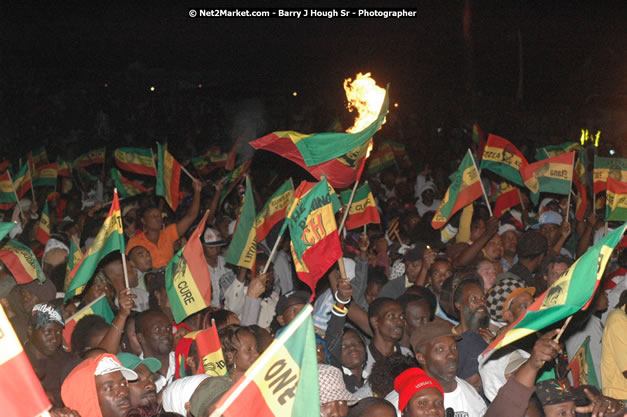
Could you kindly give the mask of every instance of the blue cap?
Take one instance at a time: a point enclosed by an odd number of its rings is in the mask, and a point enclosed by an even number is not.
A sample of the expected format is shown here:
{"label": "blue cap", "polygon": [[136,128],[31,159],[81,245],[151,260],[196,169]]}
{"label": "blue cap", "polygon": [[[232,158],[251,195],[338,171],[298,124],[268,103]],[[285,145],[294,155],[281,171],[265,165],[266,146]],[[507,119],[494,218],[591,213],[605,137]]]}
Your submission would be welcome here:
{"label": "blue cap", "polygon": [[538,223],[531,228],[534,229],[539,229],[542,225],[547,224],[554,224],[558,226],[562,225],[563,218],[558,212],[550,211],[546,211],[540,215]]}

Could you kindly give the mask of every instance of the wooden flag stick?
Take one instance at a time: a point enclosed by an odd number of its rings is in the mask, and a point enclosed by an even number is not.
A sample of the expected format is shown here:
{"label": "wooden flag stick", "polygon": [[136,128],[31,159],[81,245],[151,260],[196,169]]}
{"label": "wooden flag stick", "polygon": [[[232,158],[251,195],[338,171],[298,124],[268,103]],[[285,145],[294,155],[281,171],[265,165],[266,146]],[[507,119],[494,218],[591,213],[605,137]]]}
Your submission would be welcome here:
{"label": "wooden flag stick", "polygon": [[367,224],[364,224],[363,229],[363,234],[366,235],[367,235]]}
{"label": "wooden flag stick", "polygon": [[[125,280],[125,286],[126,288],[130,288],[128,275],[125,251],[121,251],[123,267],[124,276]],[[117,188],[114,188],[114,200],[117,199]],[[120,219],[120,226],[122,229],[122,234],[123,232],[123,222],[121,218]],[[119,198],[118,201],[119,203]]]}
{"label": "wooden flag stick", "polygon": [[572,315],[568,317],[559,331],[554,340],[555,342],[559,342],[559,340],[563,334],[566,328],[569,324],[573,317],[573,315]]}
{"label": "wooden flag stick", "polygon": [[30,163],[28,166],[28,169],[31,181],[31,190],[33,201],[34,204],[36,201],[36,199],[34,191],[34,179],[33,174],[30,168]]}
{"label": "wooden flag stick", "polygon": [[262,275],[266,273],[278,248],[279,245],[282,238],[282,232],[277,238],[275,242],[271,252],[265,265],[261,273]]}
{"label": "wooden flag stick", "polygon": [[342,233],[342,229],[344,228],[346,220],[347,219],[354,196],[359,183],[359,179],[357,179],[353,187],[348,204],[347,204],[340,224],[338,228],[338,235]]}
{"label": "wooden flag stick", "polygon": [[181,165],[181,170],[193,181],[197,180],[196,179],[186,168]]}
{"label": "wooden flag stick", "polygon": [[474,166],[478,176],[479,181],[487,207],[489,211],[490,217],[492,217],[493,213],[486,193],[485,189],[481,180],[480,174],[473,156],[469,149],[468,151],[471,157]]}

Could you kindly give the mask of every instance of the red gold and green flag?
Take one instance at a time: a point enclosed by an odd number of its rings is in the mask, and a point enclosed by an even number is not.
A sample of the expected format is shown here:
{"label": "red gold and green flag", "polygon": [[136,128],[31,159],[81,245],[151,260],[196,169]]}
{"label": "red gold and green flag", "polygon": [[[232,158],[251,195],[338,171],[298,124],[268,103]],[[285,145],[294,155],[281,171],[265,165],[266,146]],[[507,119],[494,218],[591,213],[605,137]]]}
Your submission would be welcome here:
{"label": "red gold and green flag", "polygon": [[396,161],[398,165],[402,168],[407,168],[411,166],[411,161],[407,153],[405,145],[401,143],[395,142],[388,142],[393,152]]}
{"label": "red gold and green flag", "polygon": [[32,417],[39,416],[51,408],[50,402],[32,367],[30,362],[5,312],[4,307],[0,307],[0,400],[3,415],[15,417]]}
{"label": "red gold and green flag", "polygon": [[6,170],[12,169],[11,168],[11,163],[9,160],[5,159],[4,158],[2,162],[0,162],[0,173],[2,173]]}
{"label": "red gold and green flag", "polygon": [[75,265],[69,276],[70,281],[64,299],[65,302],[74,296],[82,294],[87,284],[94,274],[99,263],[105,256],[114,251],[119,251],[124,254],[124,239],[121,214],[118,197],[117,190],[114,190],[114,195],[112,204],[109,213],[91,246],[85,255],[77,265]]}
{"label": "red gold and green flag", "polygon": [[21,199],[27,191],[31,189],[32,185],[31,176],[31,172],[28,164],[24,164],[19,170],[12,178],[13,183],[13,187],[19,199]]}
{"label": "red gold and green flag", "polygon": [[[351,204],[346,222],[346,226],[347,230],[355,229],[369,223],[380,223],[380,218],[374,197],[368,183],[366,183],[356,190]],[[342,204],[347,205],[350,199],[351,190],[347,190],[341,193],[340,197]]]}
{"label": "red gold and green flag", "polygon": [[378,173],[389,167],[396,165],[396,160],[394,152],[389,142],[381,144],[371,157],[368,166],[368,173],[373,174]]}
{"label": "red gold and green flag", "polygon": [[14,240],[9,240],[0,246],[0,259],[10,271],[18,284],[25,284],[38,279],[42,284],[46,279],[37,259],[31,249],[23,244]]}
{"label": "red gold and green flag", "polygon": [[33,176],[33,185],[36,187],[41,187],[46,186],[55,187],[57,182],[58,170],[58,164],[59,163],[55,162],[44,165],[39,166]]}
{"label": "red gold and green flag", "polygon": [[595,156],[594,160],[593,185],[594,195],[605,190],[607,186],[607,179],[610,177],[619,182],[627,182],[627,158],[603,157]]}
{"label": "red gold and green flag", "polygon": [[528,165],[524,155],[514,145],[504,138],[491,134],[489,134],[480,165],[481,170],[486,169],[502,177],[515,184],[522,186],[523,182],[520,171],[523,166]]}
{"label": "red gold and green flag", "polygon": [[538,297],[516,321],[507,327],[484,351],[481,356],[485,358],[493,351],[510,344],[528,335],[543,329],[577,312],[588,308],[602,277],[613,250],[621,240],[627,226],[627,222],[620,227],[608,234],[588,250],[542,294]]}
{"label": "red gold and green flag", "polygon": [[578,143],[574,142],[566,142],[556,145],[550,145],[545,147],[537,148],[535,156],[536,161],[538,161],[564,154],[573,151],[578,151],[582,150],[582,146]]}
{"label": "red gold and green flag", "polygon": [[197,334],[196,339],[197,350],[201,361],[204,373],[211,376],[221,376],[228,375],[227,369],[218,335],[217,327],[213,323],[213,325]]}
{"label": "red gold and green flag", "polygon": [[249,168],[252,161],[251,159],[236,167],[234,170],[230,171],[225,180],[225,185],[222,192],[219,202],[220,206],[224,200],[228,195],[243,178],[248,171]]}
{"label": "red gold and green flag", "polygon": [[65,177],[72,177],[72,166],[71,162],[64,160],[60,158],[57,158],[58,170],[58,176]]}
{"label": "red gold and green flag", "polygon": [[437,230],[441,229],[455,213],[473,202],[483,194],[480,177],[469,149],[468,150],[457,171],[438,209],[431,222],[432,227]]}
{"label": "red gold and green flag", "polygon": [[98,164],[104,164],[105,160],[105,154],[106,148],[102,147],[88,152],[79,156],[79,157],[74,160],[74,167],[84,168],[91,165]]}
{"label": "red gold and green flag", "polygon": [[627,221],[627,182],[619,182],[608,176],[607,182],[606,197],[606,216],[605,221]]}
{"label": "red gold and green flag", "polygon": [[290,178],[281,185],[270,198],[262,209],[258,214],[255,221],[255,226],[257,230],[257,241],[260,242],[266,238],[274,226],[285,219],[287,211],[294,196],[294,191],[292,179]]}
{"label": "red gold and green flag", "polygon": [[172,312],[176,323],[179,323],[189,316],[211,305],[211,285],[210,272],[205,259],[200,238],[204,231],[208,214],[208,210],[184,247],[176,253],[165,269],[166,290]]}
{"label": "red gold and green flag", "polygon": [[158,150],[157,181],[156,182],[156,195],[164,197],[166,201],[173,211],[176,211],[179,203],[179,189],[181,170],[181,166],[163,146],[157,142]]}
{"label": "red gold and green flag", "polygon": [[248,369],[244,375],[223,395],[210,417],[238,417],[251,414],[252,409],[256,417],[281,417],[285,416],[316,417],[320,416],[320,406],[315,336],[311,314],[313,309],[311,305],[307,305]]}
{"label": "red gold and green flag", "polygon": [[11,208],[17,201],[16,195],[14,190],[9,171],[8,170],[0,174],[0,210],[7,210]]}
{"label": "red gold and green flag", "polygon": [[48,201],[45,202],[40,218],[39,226],[35,236],[35,239],[43,245],[50,239],[51,230],[50,229],[50,218],[49,214]]}
{"label": "red gold and green flag", "polygon": [[255,204],[250,177],[247,177],[247,181],[242,208],[238,218],[236,227],[225,257],[226,262],[252,270],[256,260],[257,238],[255,223]]}
{"label": "red gold and green flag", "polygon": [[105,295],[103,294],[70,317],[65,322],[65,327],[63,331],[63,337],[67,345],[71,349],[71,336],[79,320],[80,320],[86,316],[95,314],[104,318],[106,322],[110,324],[114,318],[114,314]]}
{"label": "red gold and green flag", "polygon": [[191,157],[190,161],[195,170],[202,176],[210,173],[214,170],[218,168],[218,165],[213,164],[206,159],[202,157]]}
{"label": "red gold and green flag", "polygon": [[144,187],[140,184],[134,182],[124,177],[118,169],[111,167],[111,173],[114,185],[118,190],[121,198],[126,198],[134,196],[149,191],[149,189]]}
{"label": "red gold and green flag", "polygon": [[35,169],[38,169],[40,166],[48,164],[48,159],[47,154],[45,148],[41,146],[30,153],[30,158],[32,162]]}
{"label": "red gold and green flag", "polygon": [[530,195],[532,202],[537,206],[540,192],[546,192],[566,195],[570,193],[573,177],[574,159],[575,151],[523,166],[521,169],[521,173],[524,183],[531,192]]}
{"label": "red gold and green flag", "polygon": [[506,181],[502,181],[499,185],[498,192],[494,208],[494,214],[497,218],[501,218],[508,210],[520,204],[521,202],[519,189],[514,185]]}
{"label": "red gold and green flag", "polygon": [[1,240],[12,230],[15,225],[15,223],[11,222],[0,222],[0,240]]}
{"label": "red gold and green flag", "polygon": [[332,200],[327,182],[325,177],[307,192],[301,195],[300,185],[294,195],[294,200],[286,221],[290,231],[292,253],[298,277],[311,288],[313,294],[315,291],[316,283],[342,255],[342,251],[339,239]]}
{"label": "red gold and green flag", "polygon": [[156,176],[155,164],[152,149],[143,148],[121,147],[123,148],[117,148],[114,152],[114,158],[117,166],[123,170],[143,175]]}
{"label": "red gold and green flag", "polygon": [[589,346],[590,340],[590,336],[587,336],[584,341],[575,354],[568,365],[568,369],[572,372],[573,384],[574,387],[585,385],[591,385],[600,388],[598,381],[592,356]]}
{"label": "red gold and green flag", "polygon": [[220,148],[216,146],[211,146],[205,153],[200,156],[207,160],[212,164],[216,165],[218,167],[224,167],[227,161],[228,157],[227,153],[222,152]]}
{"label": "red gold and green flag", "polygon": [[79,263],[83,256],[83,254],[79,246],[78,246],[75,237],[70,242],[69,252],[66,267],[66,271],[63,290],[67,291],[69,284],[71,281],[71,273],[75,266]]}

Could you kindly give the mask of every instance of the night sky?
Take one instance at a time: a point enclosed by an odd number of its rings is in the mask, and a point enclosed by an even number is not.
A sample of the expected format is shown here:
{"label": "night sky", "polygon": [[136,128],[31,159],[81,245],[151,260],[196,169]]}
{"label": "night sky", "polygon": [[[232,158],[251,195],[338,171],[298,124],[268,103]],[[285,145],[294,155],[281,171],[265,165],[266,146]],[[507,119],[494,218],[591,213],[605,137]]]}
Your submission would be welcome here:
{"label": "night sky", "polygon": [[342,98],[341,81],[359,71],[371,71],[381,86],[390,82],[392,99],[421,112],[446,112],[455,106],[464,106],[462,113],[495,112],[489,102],[494,97],[515,98],[518,82],[518,30],[522,35],[524,64],[524,106],[569,106],[579,112],[588,105],[591,94],[609,98],[613,105],[625,110],[627,55],[627,8],[624,2],[590,2],[582,3],[528,1],[508,2],[471,2],[471,43],[465,43],[463,35],[464,0],[435,2],[401,2],[394,5],[418,8],[418,17],[413,19],[192,19],[188,17],[188,6],[175,4],[160,6],[144,2],[130,2],[124,5],[81,5],[71,9],[54,4],[35,8],[11,7],[6,16],[3,60],[8,80],[37,79],[46,87],[67,80],[80,80],[97,85],[126,69],[130,63],[140,62],[147,68],[159,68],[169,72],[196,72],[217,96],[260,96],[300,90],[304,95],[336,90],[338,101]]}

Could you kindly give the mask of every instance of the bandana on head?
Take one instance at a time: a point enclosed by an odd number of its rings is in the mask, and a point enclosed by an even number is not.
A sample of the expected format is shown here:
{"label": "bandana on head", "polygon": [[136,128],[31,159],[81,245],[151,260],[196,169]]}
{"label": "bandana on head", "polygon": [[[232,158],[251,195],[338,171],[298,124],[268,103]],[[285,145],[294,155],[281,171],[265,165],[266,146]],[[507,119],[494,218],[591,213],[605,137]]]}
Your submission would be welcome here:
{"label": "bandana on head", "polygon": [[38,304],[33,307],[30,323],[36,330],[43,327],[50,323],[57,323],[64,327],[65,325],[62,315],[61,310],[54,306],[47,304]]}

